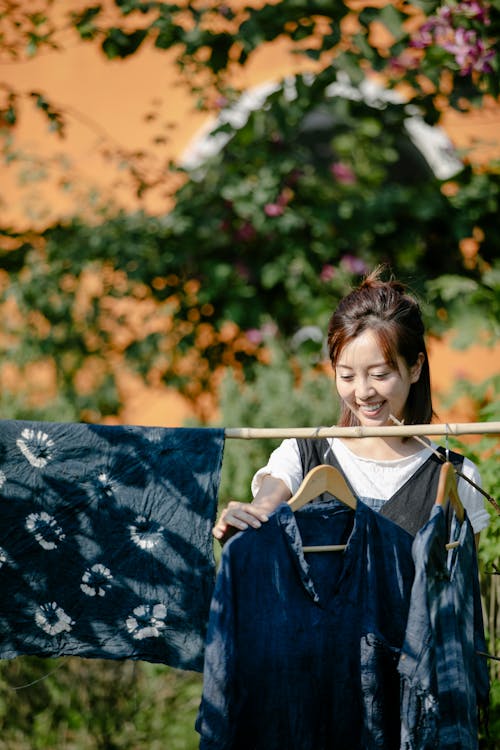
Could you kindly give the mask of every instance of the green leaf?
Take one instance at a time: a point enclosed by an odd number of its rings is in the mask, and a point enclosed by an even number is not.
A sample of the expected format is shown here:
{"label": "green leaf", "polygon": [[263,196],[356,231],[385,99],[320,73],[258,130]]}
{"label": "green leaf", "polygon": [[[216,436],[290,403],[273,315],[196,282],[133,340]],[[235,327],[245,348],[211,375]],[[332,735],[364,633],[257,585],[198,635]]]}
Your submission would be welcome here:
{"label": "green leaf", "polygon": [[408,18],[405,14],[395,8],[393,4],[388,4],[381,8],[378,14],[378,20],[390,31],[396,42],[407,36],[407,32],[403,26],[403,22]]}
{"label": "green leaf", "polygon": [[138,30],[128,33],[125,32],[121,29],[115,27],[108,30],[106,39],[102,42],[102,48],[104,52],[109,59],[122,58],[122,59],[135,53],[148,34],[148,30]]}
{"label": "green leaf", "polygon": [[229,52],[233,44],[233,38],[230,34],[222,33],[214,36],[211,42],[211,52],[209,62],[210,67],[214,73],[218,73],[227,67],[229,59]]}
{"label": "green leaf", "polygon": [[94,38],[98,32],[98,28],[95,23],[95,20],[102,10],[102,5],[96,5],[84,9],[82,13],[72,13],[72,22],[82,39],[88,40]]}
{"label": "green leaf", "polygon": [[445,302],[453,301],[459,296],[462,300],[478,289],[478,283],[472,279],[456,275],[444,274],[437,279],[428,283],[428,289],[431,294],[439,293]]}

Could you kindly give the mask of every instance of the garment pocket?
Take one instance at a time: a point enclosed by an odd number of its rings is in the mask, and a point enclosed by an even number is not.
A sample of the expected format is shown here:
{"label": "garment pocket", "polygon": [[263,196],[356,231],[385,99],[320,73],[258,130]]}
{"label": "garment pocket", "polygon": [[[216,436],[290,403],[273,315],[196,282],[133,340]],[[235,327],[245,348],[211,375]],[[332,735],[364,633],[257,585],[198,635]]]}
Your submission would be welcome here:
{"label": "garment pocket", "polygon": [[399,658],[399,649],[395,648],[373,633],[369,633],[361,636],[360,649],[361,684],[364,720],[363,725],[364,740],[363,747],[367,750],[399,750],[400,742],[400,682],[397,666]]}

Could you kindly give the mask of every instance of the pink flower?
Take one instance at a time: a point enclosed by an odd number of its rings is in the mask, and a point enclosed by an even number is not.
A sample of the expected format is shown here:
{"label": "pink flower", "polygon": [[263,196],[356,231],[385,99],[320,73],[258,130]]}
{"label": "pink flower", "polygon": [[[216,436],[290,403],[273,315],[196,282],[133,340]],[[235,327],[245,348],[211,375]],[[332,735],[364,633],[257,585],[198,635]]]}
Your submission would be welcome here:
{"label": "pink flower", "polygon": [[478,40],[476,47],[476,59],[473,64],[473,69],[482,73],[493,73],[493,68],[490,63],[496,55],[495,51],[491,49],[487,49],[481,40]]}
{"label": "pink flower", "polygon": [[223,109],[224,108],[228,105],[229,101],[225,96],[221,95],[217,95],[214,102],[215,107],[219,109]]}
{"label": "pink flower", "polygon": [[[409,50],[405,50],[399,57],[391,58],[389,62],[390,69],[396,74],[405,72],[409,70],[413,70],[418,68],[420,64],[417,54],[413,53]],[[419,46],[416,43],[411,45],[415,48]]]}
{"label": "pink flower", "polygon": [[257,345],[261,344],[263,339],[263,335],[261,330],[253,328],[254,329],[248,329],[245,333],[246,337],[252,344]]}
{"label": "pink flower", "polygon": [[269,203],[264,206],[264,210],[265,214],[269,217],[278,217],[284,213],[284,207],[278,203]]}
{"label": "pink flower", "polygon": [[241,241],[248,242],[254,239],[256,235],[256,231],[252,224],[247,221],[236,231],[235,235],[236,239]]}
{"label": "pink flower", "polygon": [[469,18],[477,20],[481,23],[488,25],[490,24],[489,11],[489,5],[481,2],[464,0],[464,2],[459,3],[456,7],[455,14],[461,14]]}
{"label": "pink flower", "polygon": [[443,12],[437,16],[432,16],[419,28],[417,35],[411,40],[411,46],[420,49],[428,47],[435,43],[440,45],[442,40],[448,39],[453,32],[453,28],[451,24],[451,16]]}
{"label": "pink flower", "polygon": [[411,46],[420,49],[424,49],[434,44],[453,55],[462,75],[467,75],[475,71],[483,73],[490,73],[494,71],[491,62],[495,54],[494,50],[487,46],[480,37],[477,31],[468,27],[469,20],[486,26],[490,25],[489,10],[489,4],[479,2],[475,0],[464,0],[454,5],[445,4],[421,26],[418,32],[411,41]]}
{"label": "pink flower", "polygon": [[332,280],[336,274],[334,266],[330,264],[325,264],[322,269],[320,273],[320,279],[324,282],[328,282]]}
{"label": "pink flower", "polygon": [[445,25],[450,25],[453,19],[454,10],[447,5],[445,5],[437,10],[437,15],[434,17],[430,17],[436,19],[438,23],[442,21]]}
{"label": "pink flower", "polygon": [[352,169],[346,164],[342,162],[335,162],[330,166],[330,170],[335,179],[339,182],[343,184],[354,184],[356,181],[356,176]]}
{"label": "pink flower", "polygon": [[467,30],[460,28],[456,30],[453,39],[441,46],[453,55],[462,75],[468,75],[474,70],[481,72],[491,72],[490,60],[494,57],[495,52],[486,48],[482,40],[478,38],[477,33],[473,30]]}

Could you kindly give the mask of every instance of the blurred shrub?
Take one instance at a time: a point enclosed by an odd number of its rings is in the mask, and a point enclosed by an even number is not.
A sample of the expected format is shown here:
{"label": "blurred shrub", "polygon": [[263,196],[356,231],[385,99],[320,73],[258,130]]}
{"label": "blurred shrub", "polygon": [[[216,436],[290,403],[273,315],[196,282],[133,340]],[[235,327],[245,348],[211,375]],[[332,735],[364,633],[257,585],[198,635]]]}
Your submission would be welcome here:
{"label": "blurred shrub", "polygon": [[[307,340],[300,347],[302,351],[291,352],[275,342],[270,345],[270,365],[257,368],[252,379],[243,383],[230,372],[225,376],[220,393],[221,423],[226,427],[306,427],[327,426],[335,424],[338,412],[333,374],[320,367],[305,366],[306,356],[302,349],[307,347]],[[260,439],[226,439],[221,484],[220,497],[222,505],[231,499],[251,500],[250,487],[251,479],[256,470],[265,464],[271,451],[281,441],[264,438]]]}
{"label": "blurred shrub", "polygon": [[73,658],[45,659],[34,657],[20,657],[12,661],[0,662],[0,750],[118,750],[196,750],[199,740],[194,724],[201,694],[201,675],[143,662],[121,662]]}

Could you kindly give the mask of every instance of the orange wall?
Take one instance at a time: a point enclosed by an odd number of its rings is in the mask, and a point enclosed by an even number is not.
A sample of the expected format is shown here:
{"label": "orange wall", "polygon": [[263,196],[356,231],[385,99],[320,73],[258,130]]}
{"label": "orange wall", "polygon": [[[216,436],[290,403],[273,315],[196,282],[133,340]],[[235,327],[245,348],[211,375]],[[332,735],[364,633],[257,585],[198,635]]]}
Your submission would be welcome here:
{"label": "orange wall", "polygon": [[[41,156],[50,166],[48,179],[31,181],[20,188],[19,179],[30,162],[14,162],[4,170],[1,192],[3,221],[20,227],[43,227],[56,219],[72,214],[85,206],[84,197],[95,188],[107,199],[126,209],[142,207],[148,212],[161,213],[169,209],[171,193],[178,184],[178,178],[169,177],[164,167],[171,160],[178,160],[190,143],[212,118],[196,108],[193,98],[176,67],[173,52],[156,51],[151,45],[141,49],[131,57],[121,61],[109,61],[96,46],[79,42],[65,49],[63,53],[47,51],[32,60],[4,67],[4,79],[18,91],[42,91],[68,118],[64,139],[48,131],[46,119],[29,101],[22,105],[19,125],[15,128],[16,148],[27,155]],[[299,68],[299,59],[291,54],[287,40],[281,40],[271,46],[267,44],[245,69],[242,84],[247,86],[278,79]],[[160,184],[141,200],[134,196],[132,182],[126,170],[120,169],[121,153],[143,151],[145,155],[142,163],[150,175],[160,180]],[[313,70],[314,62],[300,61],[300,70]],[[70,181],[71,189],[61,190],[62,181]]]}

